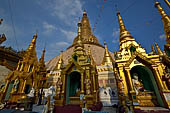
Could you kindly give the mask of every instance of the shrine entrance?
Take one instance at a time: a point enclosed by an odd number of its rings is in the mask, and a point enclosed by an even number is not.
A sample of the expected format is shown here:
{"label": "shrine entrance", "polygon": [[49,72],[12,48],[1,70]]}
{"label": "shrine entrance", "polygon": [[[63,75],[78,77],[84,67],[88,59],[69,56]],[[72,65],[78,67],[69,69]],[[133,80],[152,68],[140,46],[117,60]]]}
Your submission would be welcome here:
{"label": "shrine entrance", "polygon": [[[156,81],[152,72],[148,67],[140,65],[137,65],[132,68],[130,72],[131,74],[132,81],[134,88],[135,89],[137,93],[136,93],[138,98],[140,99],[141,97],[141,100],[139,100],[139,104],[141,104],[141,106],[162,106],[162,107],[164,106],[163,101],[160,94]],[[135,86],[135,82],[133,81],[137,81],[139,82]],[[145,96],[145,98],[143,98],[147,100],[143,100],[142,100],[142,96]],[[143,102],[146,101],[149,103],[147,103]],[[139,87],[143,87],[144,88],[140,88]],[[136,76],[138,77],[135,77]],[[137,88],[136,87],[137,87],[139,88]],[[149,102],[150,101],[150,104]]]}
{"label": "shrine entrance", "polygon": [[81,74],[79,72],[75,71],[73,72],[72,72],[68,75],[67,76],[67,81],[66,85],[67,83],[66,88],[66,104],[79,104],[80,98],[80,93],[81,79]]}
{"label": "shrine entrance", "polygon": [[5,101],[9,100],[10,96],[10,92],[11,92],[14,84],[14,80],[10,82],[8,86],[7,93],[6,91]]}

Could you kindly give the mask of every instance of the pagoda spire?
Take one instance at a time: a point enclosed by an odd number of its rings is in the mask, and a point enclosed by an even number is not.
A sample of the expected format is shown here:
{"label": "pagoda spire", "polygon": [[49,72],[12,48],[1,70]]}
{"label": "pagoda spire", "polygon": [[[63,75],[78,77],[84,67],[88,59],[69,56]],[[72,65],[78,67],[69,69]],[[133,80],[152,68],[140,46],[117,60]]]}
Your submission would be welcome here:
{"label": "pagoda spire", "polygon": [[[90,24],[89,19],[87,15],[86,9],[85,11],[84,9],[83,15],[81,19],[81,35],[82,41],[81,39],[82,43],[91,44],[92,44],[92,43],[97,45],[102,46],[99,42],[97,38],[93,35]],[[77,44],[78,38],[78,36],[76,36],[73,42],[73,43],[69,48]]]}
{"label": "pagoda spire", "polygon": [[39,60],[39,71],[46,71],[45,62],[44,63],[45,55],[45,50],[44,48],[41,58]]}
{"label": "pagoda spire", "polygon": [[164,55],[163,54],[157,43],[155,43],[156,49],[157,49],[157,53],[160,55]]}
{"label": "pagoda spire", "polygon": [[31,42],[25,53],[24,52],[23,60],[27,60],[35,58],[37,62],[36,49],[36,45],[37,33],[35,33]]}
{"label": "pagoda spire", "polygon": [[44,49],[41,57],[39,61],[39,62],[44,63],[45,53],[45,49]]}
{"label": "pagoda spire", "polygon": [[168,0],[164,0],[165,2],[168,6],[170,9],[170,2]]}
{"label": "pagoda spire", "polygon": [[167,43],[170,44],[170,18],[165,12],[162,7],[161,7],[159,2],[155,2],[155,6],[158,10],[162,18],[162,22],[163,20],[165,34]]}
{"label": "pagoda spire", "polygon": [[156,52],[154,46],[152,44],[152,51],[155,56]]}
{"label": "pagoda spire", "polygon": [[134,39],[126,28],[120,15],[120,13],[121,12],[117,11],[118,21],[119,21],[120,33],[120,43],[122,43],[122,40],[134,40]]}
{"label": "pagoda spire", "polygon": [[73,56],[74,60],[78,62],[79,64],[83,64],[85,61],[85,54],[84,45],[82,41],[82,24],[79,18],[78,27],[78,37],[76,38],[78,38],[75,46]]}
{"label": "pagoda spire", "polygon": [[108,50],[106,42],[104,41],[105,48],[105,52],[103,60],[102,65],[112,65],[113,60],[110,55]]}
{"label": "pagoda spire", "polygon": [[91,28],[89,20],[87,16],[87,14],[86,10],[84,10],[82,20],[81,19],[82,27],[82,35],[83,35],[85,39],[87,39],[92,35]]}
{"label": "pagoda spire", "polygon": [[36,44],[37,34],[36,32],[33,37],[33,39],[28,48],[27,51],[32,51],[36,48]]}
{"label": "pagoda spire", "polygon": [[92,56],[90,46],[88,46],[88,62],[92,63],[90,64],[92,65],[96,65],[96,64]]}
{"label": "pagoda spire", "polygon": [[60,54],[60,56],[56,66],[54,69],[55,70],[60,70],[62,68],[63,64],[63,51],[61,51]]}
{"label": "pagoda spire", "polygon": [[80,19],[79,17],[78,28],[78,39],[77,43],[78,45],[82,45],[82,33],[81,35],[82,32],[82,28],[81,30],[82,26]]}

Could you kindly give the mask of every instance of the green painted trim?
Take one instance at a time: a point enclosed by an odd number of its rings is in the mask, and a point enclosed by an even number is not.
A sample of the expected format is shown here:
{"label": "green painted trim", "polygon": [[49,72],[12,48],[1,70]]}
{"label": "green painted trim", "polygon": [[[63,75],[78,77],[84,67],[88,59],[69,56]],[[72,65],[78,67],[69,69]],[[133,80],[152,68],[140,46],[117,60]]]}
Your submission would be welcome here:
{"label": "green painted trim", "polygon": [[70,86],[70,76],[68,75],[66,75],[67,79],[66,88],[66,104],[70,104],[69,92]]}
{"label": "green painted trim", "polygon": [[10,93],[13,87],[14,83],[14,81],[10,82],[10,83],[7,90],[5,98],[5,100],[8,100],[10,97]]}
{"label": "green painted trim", "polygon": [[164,104],[159,91],[157,84],[152,72],[149,68],[145,67],[145,68],[149,74],[150,77],[153,85],[154,89],[158,102],[160,105],[160,106],[164,107]]}

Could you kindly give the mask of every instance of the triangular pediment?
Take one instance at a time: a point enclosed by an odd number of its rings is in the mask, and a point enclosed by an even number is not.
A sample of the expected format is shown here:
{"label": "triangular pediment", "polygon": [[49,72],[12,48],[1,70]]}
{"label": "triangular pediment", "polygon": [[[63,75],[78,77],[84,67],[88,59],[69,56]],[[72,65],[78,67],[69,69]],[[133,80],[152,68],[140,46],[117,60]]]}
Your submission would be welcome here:
{"label": "triangular pediment", "polygon": [[148,66],[155,65],[156,65],[156,63],[149,59],[145,56],[140,53],[135,51],[128,61],[125,66],[129,67],[132,62],[136,59],[137,62],[140,63],[141,63]]}
{"label": "triangular pediment", "polygon": [[76,70],[83,71],[85,70],[82,68],[81,67],[76,61],[72,58],[69,63],[65,68],[63,71],[63,73],[65,73],[69,71],[71,67],[72,68],[76,68]]}

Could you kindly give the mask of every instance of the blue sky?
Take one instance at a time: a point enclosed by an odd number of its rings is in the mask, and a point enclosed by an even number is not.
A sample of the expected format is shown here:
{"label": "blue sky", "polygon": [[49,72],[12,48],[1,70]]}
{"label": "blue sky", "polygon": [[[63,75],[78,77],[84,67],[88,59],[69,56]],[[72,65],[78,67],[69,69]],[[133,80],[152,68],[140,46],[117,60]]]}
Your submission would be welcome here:
{"label": "blue sky", "polygon": [[[7,37],[7,41],[2,44],[6,46],[11,46],[15,49],[19,48],[19,50],[27,48],[32,39],[32,37],[36,31],[38,32],[37,47],[37,54],[40,58],[43,48],[46,47],[46,61],[60,54],[60,50],[64,50],[71,45],[73,40],[77,33],[77,26],[78,18],[82,16],[83,10],[86,9],[90,22],[92,29],[99,14],[101,16],[100,20],[97,23],[94,33],[98,38],[101,44],[103,44],[105,39],[106,43],[107,42],[109,50],[113,52],[119,50],[119,27],[116,14],[116,10],[115,5],[117,5],[127,29],[141,46],[146,49],[147,53],[151,51],[151,44],[154,44],[154,42],[157,42],[162,50],[165,43],[166,43],[164,35],[163,26],[160,15],[157,10],[154,6],[154,0],[106,0],[102,13],[100,10],[105,0],[1,0],[0,5],[0,18],[4,19],[3,23],[0,27],[0,33],[5,33]],[[168,14],[170,10],[163,0],[158,0],[163,8],[166,12]],[[15,27],[16,40],[15,40],[14,29]],[[14,27],[13,26],[12,21],[13,19]]]}

